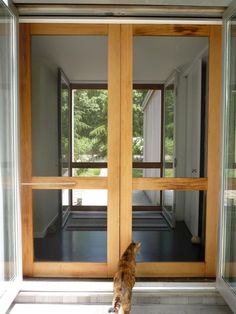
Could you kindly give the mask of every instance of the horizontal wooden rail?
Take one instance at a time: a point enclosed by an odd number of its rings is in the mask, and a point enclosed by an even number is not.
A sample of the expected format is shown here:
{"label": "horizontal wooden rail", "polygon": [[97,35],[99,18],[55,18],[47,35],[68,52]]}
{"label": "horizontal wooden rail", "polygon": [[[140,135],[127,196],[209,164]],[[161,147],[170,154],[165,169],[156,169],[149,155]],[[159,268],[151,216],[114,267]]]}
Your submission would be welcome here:
{"label": "horizontal wooden rail", "polygon": [[34,189],[60,189],[58,190],[67,189],[107,189],[107,178],[105,177],[32,177],[32,178],[31,182],[24,182],[20,184],[23,186],[31,186],[33,190]]}
{"label": "horizontal wooden rail", "polygon": [[155,276],[162,277],[177,277],[175,276],[182,277],[204,277],[205,275],[205,263],[203,262],[146,262],[144,263],[137,263],[137,272],[136,270],[137,277],[151,277]]}
{"label": "horizontal wooden rail", "polygon": [[107,35],[108,33],[108,26],[105,24],[76,24],[70,23],[72,24],[54,23],[32,23],[30,31],[31,35],[59,35],[57,36],[64,35]]}
{"label": "horizontal wooden rail", "polygon": [[39,276],[40,277],[77,277],[85,277],[89,278],[98,277],[107,277],[107,263],[77,262],[34,262],[33,269],[35,277]]}
{"label": "horizontal wooden rail", "polygon": [[207,178],[133,178],[133,190],[181,190],[186,191],[203,190],[207,190],[207,182],[208,182]]}
{"label": "horizontal wooden rail", "polygon": [[[28,182],[22,182],[21,185],[24,186],[29,186],[33,189],[93,189],[107,189],[107,177],[32,177],[32,180]],[[207,178],[133,178],[133,190],[191,190],[207,190]]]}
{"label": "horizontal wooden rail", "polygon": [[210,31],[210,27],[206,25],[188,25],[172,24],[166,25],[168,24],[158,25],[146,25],[138,24],[133,26],[133,33],[134,35],[145,36],[201,36],[205,37],[209,36]]}

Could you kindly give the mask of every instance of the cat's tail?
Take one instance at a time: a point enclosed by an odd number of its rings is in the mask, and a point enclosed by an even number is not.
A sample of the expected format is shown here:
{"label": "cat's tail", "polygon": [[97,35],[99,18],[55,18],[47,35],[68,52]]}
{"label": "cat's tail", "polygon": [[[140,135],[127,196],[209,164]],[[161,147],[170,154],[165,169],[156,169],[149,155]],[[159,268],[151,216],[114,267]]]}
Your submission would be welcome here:
{"label": "cat's tail", "polygon": [[117,296],[114,301],[114,306],[109,309],[108,312],[111,313],[118,313],[121,306],[121,300],[119,296]]}

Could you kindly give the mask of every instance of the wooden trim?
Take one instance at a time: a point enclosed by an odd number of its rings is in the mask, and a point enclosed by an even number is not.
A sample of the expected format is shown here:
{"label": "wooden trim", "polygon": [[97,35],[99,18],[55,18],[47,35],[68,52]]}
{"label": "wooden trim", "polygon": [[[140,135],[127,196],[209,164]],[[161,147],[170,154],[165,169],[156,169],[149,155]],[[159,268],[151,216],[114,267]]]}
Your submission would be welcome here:
{"label": "wooden trim", "polygon": [[215,276],[216,272],[217,242],[218,218],[220,182],[220,162],[221,140],[220,128],[221,106],[222,72],[221,66],[222,58],[222,26],[211,26],[210,30],[209,49],[209,84],[208,127],[208,155],[207,159],[208,183],[207,209],[206,216],[206,238],[205,242],[206,248],[205,258],[206,264],[206,276]]}
{"label": "wooden trim", "polygon": [[[30,51],[31,47],[30,30],[30,24],[21,24],[19,28],[19,63],[20,91],[20,137],[21,175],[21,179],[26,181],[31,180],[32,174],[32,140],[31,117],[31,60]],[[21,190],[22,225],[23,260],[23,271],[25,276],[33,276],[33,222],[32,205],[32,190],[28,187],[22,187]]]}
{"label": "wooden trim", "polygon": [[32,180],[30,180],[26,182],[21,183],[22,186],[29,186],[33,188],[31,189],[59,189],[57,190],[66,189],[107,189],[107,178],[105,177],[32,177]]}
{"label": "wooden trim", "polygon": [[133,80],[132,76],[133,70],[133,46],[132,25],[121,25],[121,101],[121,150],[120,185],[121,183],[120,192],[120,233],[121,237],[120,242],[120,253],[121,255],[132,240],[132,110],[133,112],[132,103],[132,92]]}
{"label": "wooden trim", "polygon": [[207,178],[133,178],[133,190],[183,190],[181,191],[207,190],[208,182]]}
{"label": "wooden trim", "polygon": [[108,33],[108,25],[104,24],[73,24],[53,23],[32,23],[34,24],[30,24],[31,35],[85,35],[107,35]]}
{"label": "wooden trim", "polygon": [[110,25],[109,28],[108,51],[108,177],[107,181],[108,187],[108,195],[107,228],[108,235],[107,248],[108,274],[109,276],[113,276],[116,270],[119,259],[119,254],[120,228],[119,224],[120,214],[120,96],[120,39],[120,25]]}
{"label": "wooden trim", "polygon": [[33,229],[33,222],[32,193],[32,189],[29,187],[22,187],[21,189],[21,193],[22,223],[22,244],[23,248],[22,252],[23,258],[23,275],[27,277],[32,277],[33,275],[33,271],[34,251],[34,247],[33,240],[34,242]]}
{"label": "wooden trim", "polygon": [[[103,168],[107,168],[107,162],[72,162],[71,165],[72,168],[99,168],[99,169]],[[65,165],[66,167],[66,164]]]}
{"label": "wooden trim", "polygon": [[192,36],[198,36],[205,37],[209,36],[210,30],[210,26],[206,25],[183,25],[178,24],[160,25],[148,25],[136,24],[138,25],[133,25],[133,34],[139,36]]}
{"label": "wooden trim", "polygon": [[71,83],[70,85],[72,90],[73,89],[96,89],[101,90],[99,89],[106,90],[108,89],[108,85],[105,83],[86,83],[80,82],[82,83]]}
{"label": "wooden trim", "polygon": [[[107,162],[72,162],[71,164],[72,168],[107,168],[108,164]],[[133,162],[132,164],[133,168],[153,168],[158,169],[162,168],[163,165],[162,162]],[[173,163],[172,162],[168,162],[166,163],[165,164],[166,168],[171,168],[173,167]],[[66,167],[67,165],[67,163],[62,164]]]}
{"label": "wooden trim", "polygon": [[79,277],[94,278],[107,277],[107,263],[93,263],[71,262],[34,262],[33,268],[33,272],[35,277]]}
{"label": "wooden trim", "polygon": [[133,168],[142,168],[140,169],[144,168],[146,169],[148,168],[161,169],[162,167],[162,163],[160,162],[133,162]]}
{"label": "wooden trim", "polygon": [[139,277],[204,277],[205,275],[205,263],[203,262],[146,262],[144,263],[137,263],[137,267],[136,276]]}
{"label": "wooden trim", "polygon": [[20,60],[19,64],[20,86],[20,115],[21,119],[20,124],[20,129],[21,165],[21,180],[27,180],[31,179],[32,175],[32,140],[31,101],[31,47],[30,28],[30,24],[20,24],[19,33],[19,46]]}

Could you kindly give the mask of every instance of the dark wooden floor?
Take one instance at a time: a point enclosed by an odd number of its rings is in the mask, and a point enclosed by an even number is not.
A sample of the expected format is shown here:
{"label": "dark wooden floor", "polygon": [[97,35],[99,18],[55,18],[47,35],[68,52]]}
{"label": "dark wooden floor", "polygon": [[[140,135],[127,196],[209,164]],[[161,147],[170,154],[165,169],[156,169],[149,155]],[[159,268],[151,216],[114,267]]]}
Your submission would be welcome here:
{"label": "dark wooden floor", "polygon": [[[44,238],[38,238],[34,239],[34,250],[35,260],[40,261],[70,261],[93,262],[106,262],[107,248],[106,249],[107,237],[107,232],[103,230],[97,230],[94,228],[91,230],[68,230],[64,229],[48,235]],[[142,229],[133,230],[133,240],[142,242],[141,252],[137,258],[137,262],[172,261],[204,261],[204,246],[200,245],[195,245],[191,243],[191,235],[184,222],[176,222],[176,229],[154,230]]]}

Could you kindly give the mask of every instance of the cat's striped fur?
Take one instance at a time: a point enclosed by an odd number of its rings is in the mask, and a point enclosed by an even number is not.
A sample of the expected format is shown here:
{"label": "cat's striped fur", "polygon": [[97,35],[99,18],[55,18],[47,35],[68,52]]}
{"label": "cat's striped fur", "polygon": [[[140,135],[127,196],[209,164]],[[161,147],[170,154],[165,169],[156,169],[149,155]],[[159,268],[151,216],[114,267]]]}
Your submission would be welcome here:
{"label": "cat's striped fur", "polygon": [[114,292],[112,306],[109,310],[109,313],[113,312],[114,313],[118,313],[120,308],[122,307],[124,314],[129,314],[131,309],[131,305],[132,289],[135,283],[135,277],[136,255],[140,249],[141,243],[136,243],[132,242],[125,251],[122,256],[119,262],[118,266],[118,270],[114,277],[114,286],[113,288]]}

